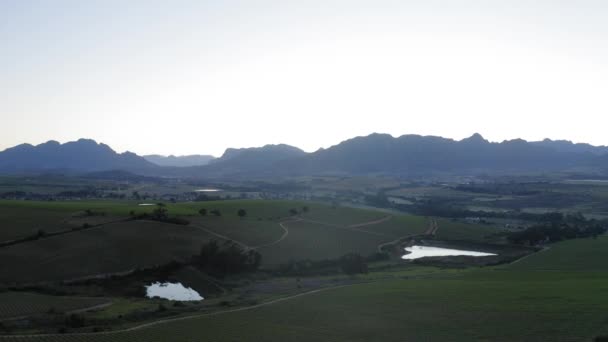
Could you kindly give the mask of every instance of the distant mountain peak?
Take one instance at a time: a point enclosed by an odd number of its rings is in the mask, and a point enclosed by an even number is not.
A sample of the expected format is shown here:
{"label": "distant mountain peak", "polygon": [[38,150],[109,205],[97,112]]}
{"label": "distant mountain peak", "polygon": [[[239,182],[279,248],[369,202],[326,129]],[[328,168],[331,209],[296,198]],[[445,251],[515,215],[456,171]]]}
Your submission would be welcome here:
{"label": "distant mountain peak", "polygon": [[54,170],[64,170],[74,172],[87,172],[120,169],[128,171],[138,171],[156,167],[141,157],[129,152],[118,154],[107,145],[91,139],[80,139],[62,144],[54,140],[35,146],[29,145],[22,145],[0,152],[0,171],[9,172],[34,172]]}
{"label": "distant mountain peak", "polygon": [[462,142],[477,143],[489,143],[489,141],[485,139],[482,135],[478,133],[474,133],[473,135],[469,137],[462,140],[461,140]]}
{"label": "distant mountain peak", "polygon": [[143,157],[150,162],[160,166],[179,167],[183,167],[202,166],[207,164],[215,159],[215,157],[208,155],[183,155],[179,156],[171,155],[167,156],[159,155],[147,155]]}
{"label": "distant mountain peak", "polygon": [[44,146],[42,145],[51,146],[57,146],[61,145],[58,141],[54,140],[50,140],[42,144],[41,144],[37,146]]}

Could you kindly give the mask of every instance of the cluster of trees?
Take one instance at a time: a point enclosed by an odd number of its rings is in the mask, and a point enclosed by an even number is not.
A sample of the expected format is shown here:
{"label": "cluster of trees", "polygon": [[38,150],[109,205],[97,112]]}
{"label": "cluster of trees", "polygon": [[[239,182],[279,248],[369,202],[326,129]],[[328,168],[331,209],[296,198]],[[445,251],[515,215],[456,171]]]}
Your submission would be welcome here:
{"label": "cluster of trees", "polygon": [[534,245],[571,239],[593,237],[603,234],[607,231],[606,225],[596,220],[587,220],[582,214],[564,215],[560,213],[549,213],[543,215],[544,221],[536,225],[522,231],[510,233],[507,237],[511,243],[519,244]]}
{"label": "cluster of trees", "polygon": [[300,212],[297,208],[293,208],[289,209],[289,214],[292,216],[298,215],[301,211],[301,213],[305,213],[309,212],[310,208],[307,206],[303,206]]}
{"label": "cluster of trees", "polygon": [[78,199],[89,198],[96,198],[109,197],[108,195],[94,189],[84,189],[86,190],[70,191],[65,191],[53,194],[18,191],[13,191],[0,193],[0,199],[23,200],[33,200],[42,201],[63,200]]}
{"label": "cluster of trees", "polygon": [[192,264],[199,269],[204,272],[217,277],[224,277],[228,275],[246,272],[254,271],[259,268],[261,261],[261,254],[254,250],[245,250],[240,246],[232,242],[227,241],[226,243],[220,245],[217,241],[213,240],[202,246],[199,255],[193,257]]}
{"label": "cluster of trees", "polygon": [[356,253],[350,253],[343,256],[339,259],[340,267],[343,272],[350,275],[368,273],[368,268],[367,263],[365,258],[360,255]]}
{"label": "cluster of trees", "polygon": [[132,210],[130,213],[131,218],[135,220],[150,220],[168,223],[183,225],[188,225],[190,222],[187,220],[182,218],[170,216],[167,207],[162,203],[158,203],[155,209],[154,209],[149,213],[136,213]]}
{"label": "cluster of trees", "polygon": [[219,201],[224,199],[221,196],[204,194],[197,194],[195,198],[194,197],[194,201]]}
{"label": "cluster of trees", "polygon": [[202,216],[207,216],[209,212],[211,215],[218,216],[216,217],[222,216],[221,210],[215,209],[209,211],[205,208],[203,208],[199,210],[199,214]]}
{"label": "cluster of trees", "polygon": [[[201,208],[198,213],[202,216],[207,216],[208,214],[209,213],[215,216],[222,216],[221,210],[215,209],[209,211],[205,208]],[[239,209],[237,212],[237,216],[241,217],[239,218],[245,218],[243,217],[247,216],[247,211],[244,209]]]}
{"label": "cluster of trees", "polygon": [[558,212],[542,213],[532,213],[515,210],[507,211],[477,211],[465,209],[455,204],[450,199],[430,199],[418,201],[412,205],[404,205],[396,204],[392,205],[397,209],[422,216],[430,216],[463,219],[469,217],[490,218],[496,218],[511,219],[538,222],[544,222],[551,221],[551,216],[562,215]]}

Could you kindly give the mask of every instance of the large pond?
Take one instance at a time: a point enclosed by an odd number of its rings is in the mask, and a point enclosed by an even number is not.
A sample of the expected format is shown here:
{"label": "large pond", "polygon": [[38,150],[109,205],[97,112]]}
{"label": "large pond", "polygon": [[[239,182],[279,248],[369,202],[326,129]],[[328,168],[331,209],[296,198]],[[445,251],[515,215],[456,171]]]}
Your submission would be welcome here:
{"label": "large pond", "polygon": [[167,282],[163,283],[157,282],[150,285],[146,286],[146,297],[151,298],[155,297],[159,297],[165,299],[177,301],[199,301],[204,299],[200,294],[191,288],[186,288],[180,283],[169,283]]}
{"label": "large pond", "polygon": [[417,259],[425,257],[450,256],[474,256],[478,257],[487,256],[492,256],[497,254],[481,252],[462,250],[444,248],[428,246],[416,246],[406,247],[405,250],[410,253],[402,256],[402,259],[409,260]]}

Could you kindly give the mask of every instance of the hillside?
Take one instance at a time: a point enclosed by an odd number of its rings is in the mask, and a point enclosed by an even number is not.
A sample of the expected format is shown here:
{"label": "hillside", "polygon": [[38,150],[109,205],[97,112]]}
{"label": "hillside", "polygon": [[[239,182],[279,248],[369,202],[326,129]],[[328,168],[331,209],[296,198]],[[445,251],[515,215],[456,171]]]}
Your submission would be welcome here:
{"label": "hillside", "polygon": [[64,172],[88,172],[112,170],[121,170],[135,172],[151,172],[157,167],[143,158],[131,152],[117,153],[107,145],[86,139],[61,144],[56,141],[51,141],[35,146],[28,144],[23,144],[0,152],[0,173],[47,172],[59,171]]}
{"label": "hillside", "polygon": [[383,174],[404,177],[414,177],[430,175],[459,175],[560,172],[568,171],[597,174],[608,168],[608,148],[583,144],[575,144],[571,142],[546,140],[538,142],[529,142],[519,139],[497,143],[488,141],[478,134],[459,141],[435,136],[405,135],[394,138],[390,134],[375,134],[352,138],[329,148],[307,153],[298,148],[283,144],[252,148],[228,149],[219,159],[204,155],[177,157],[148,156],[141,157],[129,152],[118,154],[107,145],[84,139],[64,144],[52,141],[36,146],[24,144],[0,152],[0,173],[13,173],[61,171],[86,172],[120,170],[150,176],[197,178],[258,178],[331,174],[356,175]]}
{"label": "hillside", "polygon": [[520,139],[511,140],[498,143],[489,142],[478,134],[459,141],[435,136],[405,135],[395,138],[387,134],[372,134],[367,136],[350,139],[329,148],[310,153],[299,152],[291,153],[266,147],[257,149],[227,150],[223,156],[207,166],[189,170],[188,176],[213,177],[218,176],[225,177],[243,175],[250,177],[261,176],[295,176],[333,173],[351,175],[380,174],[389,174],[401,176],[416,176],[432,174],[444,175],[459,174],[557,172],[574,170],[579,171],[584,170],[591,171],[606,166],[606,153],[604,148],[559,141],[528,142]]}
{"label": "hillside", "polygon": [[182,167],[199,166],[206,165],[215,159],[215,157],[208,155],[196,155],[176,156],[172,155],[168,156],[156,155],[145,155],[144,158],[148,161],[155,164],[160,166],[175,167]]}

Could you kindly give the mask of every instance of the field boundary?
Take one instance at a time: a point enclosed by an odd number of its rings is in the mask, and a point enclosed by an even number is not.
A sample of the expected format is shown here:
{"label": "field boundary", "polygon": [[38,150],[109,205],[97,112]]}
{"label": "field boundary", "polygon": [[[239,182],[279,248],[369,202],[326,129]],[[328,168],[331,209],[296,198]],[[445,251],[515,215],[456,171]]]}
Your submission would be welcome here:
{"label": "field boundary", "polygon": [[275,245],[279,243],[286,238],[289,234],[289,230],[287,226],[285,225],[288,223],[301,221],[302,220],[298,218],[298,219],[289,220],[281,222],[279,222],[280,227],[284,230],[284,232],[282,236],[277,240],[270,243],[265,244],[252,247],[251,249],[258,249]]}
{"label": "field boundary", "polygon": [[[114,303],[110,300],[107,302],[90,306],[72,310],[66,311],[65,310],[65,314],[73,314],[82,313],[94,310],[101,309],[108,307]],[[23,315],[18,316],[6,317],[0,318],[0,322],[6,322],[10,321],[26,319],[37,314],[33,314]],[[0,334],[0,339],[11,336],[1,336]],[[80,298],[85,298],[84,296]],[[89,298],[94,298],[93,296]]]}
{"label": "field boundary", "polygon": [[83,333],[51,334],[8,335],[0,336],[0,341],[7,340],[16,340],[28,338],[58,337],[65,336],[91,336],[110,335],[129,332],[136,331],[155,326],[170,323],[188,320],[206,317],[210,317],[225,314],[252,310],[297,298],[326,291],[359,285],[371,283],[369,280],[361,282],[336,286],[317,289],[288,296],[279,298],[266,302],[250,306],[227,310],[192,315],[181,317],[170,318],[151,322],[138,325],[133,327],[117,330],[97,332]]}
{"label": "field boundary", "polygon": [[416,237],[420,237],[429,236],[429,235],[434,236],[439,228],[439,227],[436,220],[432,219],[429,223],[429,226],[425,232],[416,234],[411,234],[397,238],[397,239],[378,245],[378,252],[383,254],[383,250],[385,246],[395,244],[407,239],[411,239]]}
{"label": "field boundary", "polygon": [[538,255],[540,253],[550,250],[551,248],[550,246],[546,246],[541,249],[541,250],[534,252],[531,253],[515,260],[510,263],[506,264],[507,265],[512,265],[517,263],[523,260],[532,256]]}
{"label": "field boundary", "polygon": [[391,236],[385,234],[374,232],[369,231],[362,229],[356,228],[352,228],[349,226],[345,226],[314,220],[306,219],[302,219],[303,222],[307,222],[324,226],[336,229],[348,230],[377,236],[384,237],[389,237]]}
{"label": "field boundary", "polygon": [[215,232],[203,226],[199,225],[189,225],[189,226],[194,228],[199,229],[207,233],[227,241],[230,241],[238,245],[244,249],[249,250],[253,248],[244,243],[240,241],[233,239],[229,237]]}
{"label": "field boundary", "polygon": [[85,227],[76,227],[68,229],[47,233],[43,235],[38,236],[34,235],[18,239],[5,241],[0,242],[0,248],[7,247],[30,242],[33,242],[50,238],[69,234],[84,231],[100,228],[106,225],[124,222],[131,221],[131,218],[121,219],[106,222],[84,228]]}

